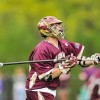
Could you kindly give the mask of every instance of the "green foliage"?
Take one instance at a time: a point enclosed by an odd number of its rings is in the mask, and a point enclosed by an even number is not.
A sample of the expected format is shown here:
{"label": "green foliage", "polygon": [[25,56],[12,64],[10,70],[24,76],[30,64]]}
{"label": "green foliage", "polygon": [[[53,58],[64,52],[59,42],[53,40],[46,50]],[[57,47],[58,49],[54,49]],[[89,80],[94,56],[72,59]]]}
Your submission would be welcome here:
{"label": "green foliage", "polygon": [[[99,41],[100,23],[100,13],[99,9],[100,9],[99,3],[100,5],[100,0],[0,0],[0,61],[3,62],[14,61],[27,60],[29,55],[31,51],[40,40],[42,40],[42,39],[38,33],[39,33],[37,29],[37,24],[38,22],[42,17],[50,15],[55,16],[64,22],[64,24],[67,28],[65,35],[67,35],[64,37],[70,41],[75,41],[83,44],[84,46],[85,44],[85,49],[84,53],[87,57],[88,56],[96,52],[100,52],[100,48],[99,44],[100,40]],[[12,73],[15,67],[13,66],[12,68],[11,66],[8,68],[3,68],[2,71],[7,72]],[[78,81],[74,78],[77,77],[79,70],[78,70],[75,72],[72,73],[77,75],[75,76],[73,76],[73,80],[71,81]],[[28,70],[28,68],[26,65],[22,65],[25,66],[26,70]],[[75,95],[75,93],[71,94],[74,95]]]}

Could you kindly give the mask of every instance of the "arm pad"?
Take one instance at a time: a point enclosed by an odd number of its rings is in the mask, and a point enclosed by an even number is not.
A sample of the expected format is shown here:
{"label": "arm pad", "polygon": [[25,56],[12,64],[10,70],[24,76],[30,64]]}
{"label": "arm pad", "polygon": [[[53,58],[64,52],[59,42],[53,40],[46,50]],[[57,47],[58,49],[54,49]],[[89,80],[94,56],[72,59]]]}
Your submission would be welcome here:
{"label": "arm pad", "polygon": [[44,77],[43,80],[48,82],[52,81],[52,71],[51,73]]}
{"label": "arm pad", "polygon": [[40,80],[43,80],[48,82],[52,81],[52,70],[54,69],[49,70],[49,71],[38,76]]}
{"label": "arm pad", "polygon": [[81,57],[81,60],[80,61],[76,61],[78,62],[76,63],[82,67],[87,67],[89,65],[86,65],[86,62],[87,61],[83,60],[87,58],[85,56]]}

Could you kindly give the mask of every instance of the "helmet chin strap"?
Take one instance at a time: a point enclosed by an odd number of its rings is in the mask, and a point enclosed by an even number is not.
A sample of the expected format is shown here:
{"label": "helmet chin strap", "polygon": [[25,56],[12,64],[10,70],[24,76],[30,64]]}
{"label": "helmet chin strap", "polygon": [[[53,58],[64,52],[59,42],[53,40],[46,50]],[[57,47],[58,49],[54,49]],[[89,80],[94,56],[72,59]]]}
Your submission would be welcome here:
{"label": "helmet chin strap", "polygon": [[53,35],[54,37],[59,38],[64,38],[64,36],[62,32],[58,32],[55,34],[54,32]]}
{"label": "helmet chin strap", "polygon": [[52,34],[48,34],[48,32],[46,32],[47,30],[40,29],[40,32],[44,34],[46,36],[52,36]]}

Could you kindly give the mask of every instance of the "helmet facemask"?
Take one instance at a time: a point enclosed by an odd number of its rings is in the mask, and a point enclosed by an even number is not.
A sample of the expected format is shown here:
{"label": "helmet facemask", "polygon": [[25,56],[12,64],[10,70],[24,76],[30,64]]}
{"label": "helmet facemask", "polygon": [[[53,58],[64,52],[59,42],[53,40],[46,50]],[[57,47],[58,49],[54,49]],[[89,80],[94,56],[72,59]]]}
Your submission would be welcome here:
{"label": "helmet facemask", "polygon": [[[52,37],[59,38],[64,38],[64,28],[62,24],[63,23],[54,23],[56,24],[50,25],[50,27],[52,31],[52,33],[50,33],[54,36]],[[60,27],[60,28],[59,29],[59,27]]]}

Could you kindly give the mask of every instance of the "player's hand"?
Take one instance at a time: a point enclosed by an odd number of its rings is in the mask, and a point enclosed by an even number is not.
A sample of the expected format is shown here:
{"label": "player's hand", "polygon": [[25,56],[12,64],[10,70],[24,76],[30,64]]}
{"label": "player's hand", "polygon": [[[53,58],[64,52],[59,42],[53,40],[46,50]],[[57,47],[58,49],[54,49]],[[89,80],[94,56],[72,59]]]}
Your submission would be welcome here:
{"label": "player's hand", "polygon": [[70,68],[74,67],[77,63],[77,57],[75,55],[74,57],[72,53],[71,55],[69,55],[65,57],[66,61],[64,62],[65,66],[65,67]]}
{"label": "player's hand", "polygon": [[60,64],[59,65],[59,69],[60,69],[62,73],[66,73],[70,72],[72,67],[74,67],[77,63],[77,58],[76,57],[72,55],[69,55],[65,57],[66,61],[65,61]]}
{"label": "player's hand", "polygon": [[95,64],[95,65],[99,63],[100,61],[100,54],[99,53],[95,53],[95,54],[91,56],[92,61],[93,59],[93,64]]}

